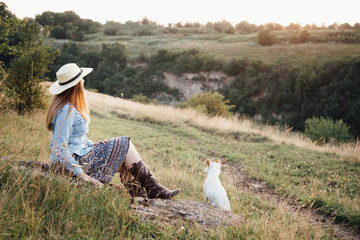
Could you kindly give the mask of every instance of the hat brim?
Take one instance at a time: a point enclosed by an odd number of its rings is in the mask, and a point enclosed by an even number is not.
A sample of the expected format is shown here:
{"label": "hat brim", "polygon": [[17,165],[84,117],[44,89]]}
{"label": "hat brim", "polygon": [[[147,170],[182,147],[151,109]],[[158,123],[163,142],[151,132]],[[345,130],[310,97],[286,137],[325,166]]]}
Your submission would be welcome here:
{"label": "hat brim", "polygon": [[53,94],[59,94],[64,91],[78,84],[80,81],[82,79],[87,75],[93,71],[93,68],[81,68],[79,69],[83,70],[82,74],[76,79],[73,81],[65,85],[60,85],[58,81],[55,82],[50,86],[49,91]]}

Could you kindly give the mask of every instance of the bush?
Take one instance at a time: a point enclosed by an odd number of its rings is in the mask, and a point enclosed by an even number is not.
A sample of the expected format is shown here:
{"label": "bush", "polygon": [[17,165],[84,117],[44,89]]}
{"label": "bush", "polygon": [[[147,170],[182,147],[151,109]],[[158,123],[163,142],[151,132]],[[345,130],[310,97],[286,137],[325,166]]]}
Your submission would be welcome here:
{"label": "bush", "polygon": [[275,35],[268,29],[267,28],[262,30],[261,30],[258,35],[258,42],[260,45],[267,46],[273,45],[275,43],[276,39]]}
{"label": "bush", "polygon": [[132,35],[136,36],[147,36],[154,35],[154,32],[150,29],[149,29],[143,28],[145,29],[141,29],[137,31]]}
{"label": "bush", "polygon": [[304,29],[300,31],[298,35],[299,41],[299,42],[304,43],[308,41],[310,35],[308,30]]}
{"label": "bush", "polygon": [[201,112],[208,114],[212,116],[219,115],[227,117],[233,114],[229,110],[235,106],[233,105],[227,105],[229,102],[229,100],[223,100],[224,96],[217,92],[212,92],[211,90],[204,93],[199,93],[187,99],[187,101],[180,104],[179,107],[190,107],[195,109]]}
{"label": "bush", "polygon": [[305,124],[305,134],[311,139],[315,141],[322,142],[328,142],[332,141],[339,142],[344,142],[349,141],[352,137],[349,132],[349,126],[345,123],[344,123],[342,119],[334,121],[330,118],[326,118],[326,119],[322,117],[318,118],[316,117],[306,119]]}
{"label": "bush", "polygon": [[236,30],[235,29],[233,26],[227,26],[226,28],[225,26],[224,33],[229,34],[234,34]]}
{"label": "bush", "polygon": [[308,41],[310,36],[309,31],[306,29],[302,29],[304,30],[299,31],[290,38],[289,42],[292,44],[304,43]]}
{"label": "bush", "polygon": [[119,29],[114,27],[105,27],[104,30],[104,35],[109,36],[116,36],[118,33]]}
{"label": "bush", "polygon": [[133,95],[130,99],[131,100],[135,102],[137,102],[145,104],[156,104],[154,105],[158,104],[158,103],[157,99],[152,99],[146,96],[141,93]]}

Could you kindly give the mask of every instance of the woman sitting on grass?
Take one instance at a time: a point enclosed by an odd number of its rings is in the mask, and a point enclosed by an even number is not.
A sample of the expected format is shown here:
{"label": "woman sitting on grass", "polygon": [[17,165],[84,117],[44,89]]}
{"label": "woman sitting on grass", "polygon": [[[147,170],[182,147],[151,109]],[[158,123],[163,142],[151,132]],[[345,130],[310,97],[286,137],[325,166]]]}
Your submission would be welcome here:
{"label": "woman sitting on grass", "polygon": [[105,183],[110,182],[115,173],[119,171],[121,180],[133,196],[141,196],[151,198],[156,198],[171,199],[179,193],[179,190],[171,191],[159,184],[148,168],[141,159],[129,137],[115,137],[109,140],[94,143],[87,138],[88,124],[90,120],[84,88],[84,82],[83,78],[93,70],[92,68],[79,68],[75,63],[70,63],[61,67],[56,74],[58,80],[52,84],[49,91],[54,95],[52,102],[47,112],[46,121],[46,125],[48,130],[52,131],[52,139],[50,163],[54,166],[61,166],[82,180],[90,182],[101,187]]}

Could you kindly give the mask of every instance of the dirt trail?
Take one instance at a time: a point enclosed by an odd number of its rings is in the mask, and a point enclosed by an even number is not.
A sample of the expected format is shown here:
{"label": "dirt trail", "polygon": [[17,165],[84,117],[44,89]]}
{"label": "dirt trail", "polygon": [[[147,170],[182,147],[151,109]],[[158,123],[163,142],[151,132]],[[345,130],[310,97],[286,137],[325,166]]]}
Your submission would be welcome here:
{"label": "dirt trail", "polygon": [[256,195],[266,201],[269,201],[281,206],[289,212],[308,220],[311,224],[316,226],[320,226],[324,228],[329,228],[333,229],[335,237],[340,239],[349,240],[360,240],[360,234],[356,232],[353,228],[344,223],[335,223],[333,218],[329,216],[325,216],[316,212],[316,210],[300,206],[295,200],[281,195],[272,189],[268,187],[267,182],[258,181],[254,179],[247,177],[242,168],[238,166],[234,166],[230,164],[223,168],[222,169],[222,177],[224,178],[238,188],[244,191],[250,192]]}

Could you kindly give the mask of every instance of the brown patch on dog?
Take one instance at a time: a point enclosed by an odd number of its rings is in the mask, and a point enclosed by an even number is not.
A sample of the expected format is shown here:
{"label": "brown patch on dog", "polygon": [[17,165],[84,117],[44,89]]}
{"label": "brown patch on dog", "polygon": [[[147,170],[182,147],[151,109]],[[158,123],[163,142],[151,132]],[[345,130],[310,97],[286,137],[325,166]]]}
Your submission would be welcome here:
{"label": "brown patch on dog", "polygon": [[208,159],[206,161],[207,166],[209,166],[211,161],[212,160]]}

